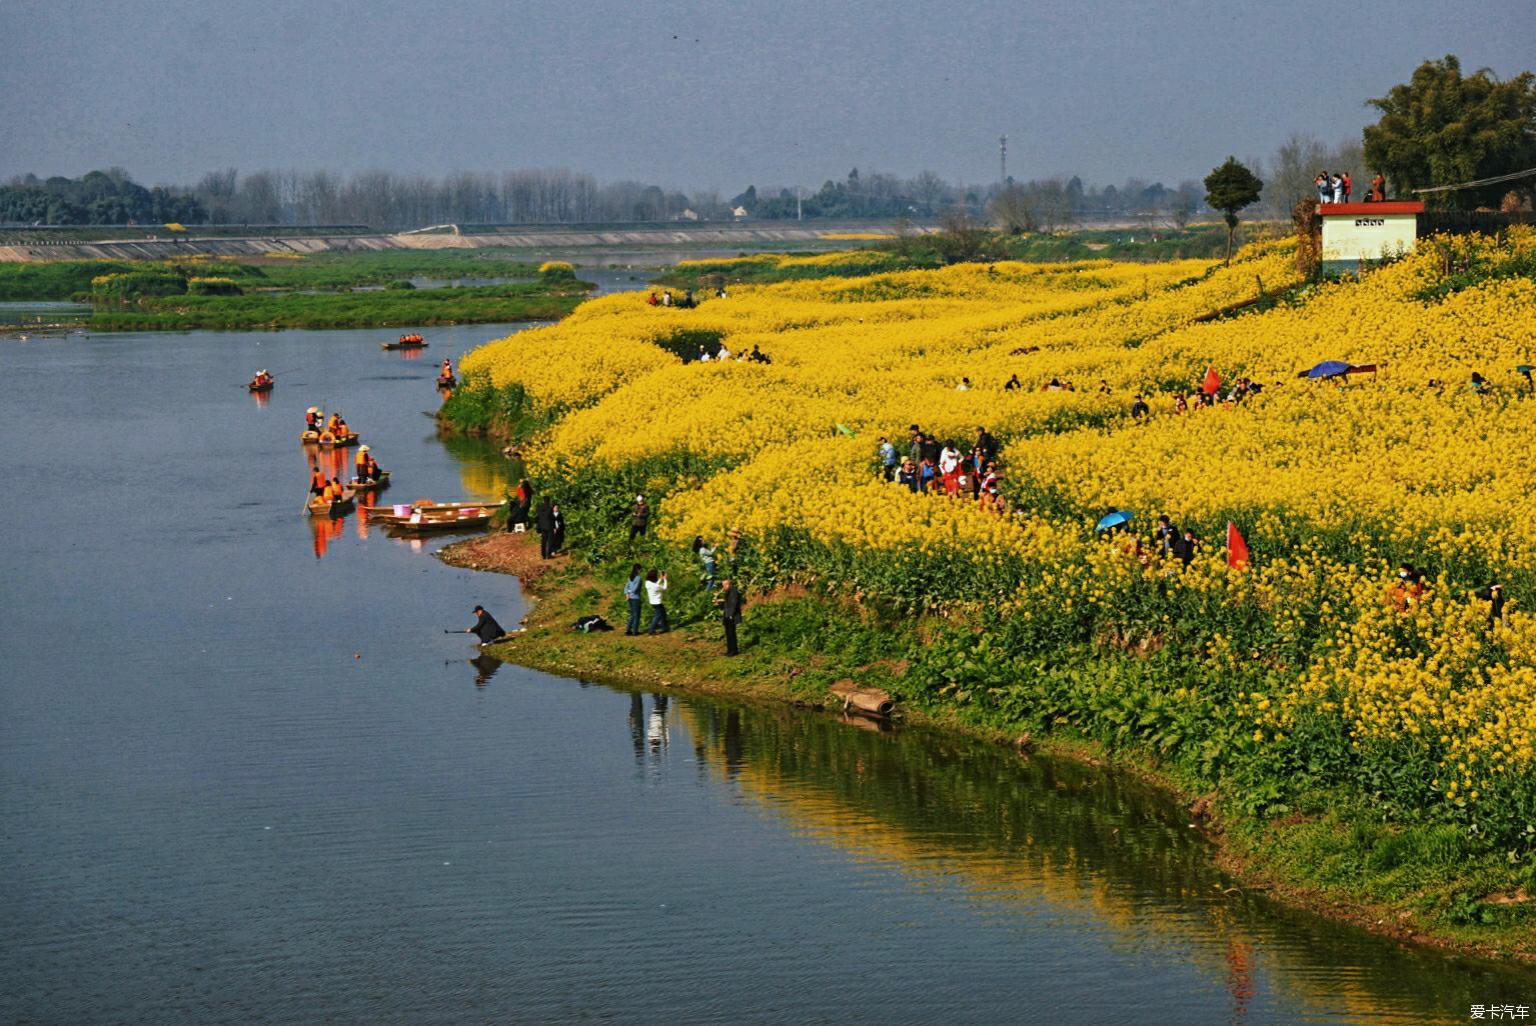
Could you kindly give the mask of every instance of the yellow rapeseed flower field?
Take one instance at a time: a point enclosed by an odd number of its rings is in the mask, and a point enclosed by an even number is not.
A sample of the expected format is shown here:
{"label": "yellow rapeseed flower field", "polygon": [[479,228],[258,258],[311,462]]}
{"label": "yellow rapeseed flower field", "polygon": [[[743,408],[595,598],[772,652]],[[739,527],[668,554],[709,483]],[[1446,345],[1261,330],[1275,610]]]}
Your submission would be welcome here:
{"label": "yellow rapeseed flower field", "polygon": [[[1536,285],[1527,274],[1487,273],[1463,288],[1427,293],[1469,266],[1493,268],[1536,255],[1536,234],[1517,230],[1499,243],[1482,237],[1432,243],[1355,281],[1301,285],[1287,241],[1253,246],[1227,268],[1208,261],[967,264],[927,271],[881,271],[884,254],[754,258],[772,266],[865,263],[870,273],[738,288],[693,309],[651,307],[635,292],[592,299],[561,323],[488,344],[462,361],[471,386],[516,387],[548,426],[530,448],[537,475],[604,479],[642,470],[654,482],[684,455],[690,463],[660,500],[662,534],[673,541],[739,536],[742,560],[766,580],[815,575],[856,593],[893,595],[921,608],[983,612],[1044,643],[1185,647],[1199,678],[1169,683],[1169,708],[1229,709],[1242,720],[1235,747],[1283,750],[1300,765],[1304,746],[1337,745],[1340,764],[1381,768],[1383,799],[1512,824],[1531,813],[1536,755],[1536,620],[1521,610],[1536,582],[1536,395],[1518,367],[1536,364]],[[910,424],[968,448],[980,425],[1001,439],[1005,513],[888,484],[877,474],[875,444],[883,434],[905,455]],[[1194,392],[1209,367],[1229,385],[1243,375],[1264,387],[1243,401],[1178,412],[1174,394]],[[1150,531],[1158,513],[1196,529],[1205,547],[1186,569],[1161,556]],[[1227,568],[1220,533],[1230,519],[1254,550],[1249,568]],[[1132,531],[1105,541],[1091,527],[1108,506],[1133,511]],[[1507,585],[1508,615],[1494,624],[1474,590],[1495,580]],[[1297,375],[1328,359],[1377,368],[1320,382]],[[1427,571],[1422,589],[1391,590],[1399,561]],[[1151,408],[1144,419],[1128,415],[1138,393]],[[701,345],[729,359],[687,360]],[[770,362],[739,359],[756,347]]]}

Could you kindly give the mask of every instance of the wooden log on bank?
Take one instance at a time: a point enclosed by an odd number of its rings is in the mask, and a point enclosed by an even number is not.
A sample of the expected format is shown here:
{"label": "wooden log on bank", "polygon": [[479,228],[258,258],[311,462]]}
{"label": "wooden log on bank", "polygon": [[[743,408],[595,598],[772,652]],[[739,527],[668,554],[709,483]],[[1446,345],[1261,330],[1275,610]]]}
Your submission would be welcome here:
{"label": "wooden log on bank", "polygon": [[861,687],[850,679],[836,681],[831,687],[832,694],[841,701],[845,712],[854,712],[867,716],[882,718],[889,718],[895,710],[896,702],[887,692],[879,689]]}

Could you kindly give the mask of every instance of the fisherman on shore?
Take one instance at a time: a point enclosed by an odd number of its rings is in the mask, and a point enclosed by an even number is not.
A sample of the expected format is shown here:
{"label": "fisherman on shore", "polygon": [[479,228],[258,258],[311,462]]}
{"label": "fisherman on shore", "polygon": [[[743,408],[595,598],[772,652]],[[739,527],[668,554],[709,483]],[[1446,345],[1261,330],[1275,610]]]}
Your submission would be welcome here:
{"label": "fisherman on shore", "polygon": [[476,605],[473,610],[477,617],[476,623],[464,633],[472,633],[480,638],[479,644],[482,648],[502,637],[505,633],[501,626],[490,613],[480,605]]}

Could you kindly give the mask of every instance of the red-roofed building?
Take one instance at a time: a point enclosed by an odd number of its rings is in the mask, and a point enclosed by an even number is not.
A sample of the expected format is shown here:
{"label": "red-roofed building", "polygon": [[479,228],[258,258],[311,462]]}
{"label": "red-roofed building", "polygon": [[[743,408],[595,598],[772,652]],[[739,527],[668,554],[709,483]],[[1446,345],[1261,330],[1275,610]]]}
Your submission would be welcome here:
{"label": "red-roofed building", "polygon": [[1365,203],[1321,204],[1318,209],[1322,222],[1322,267],[1325,272],[1354,272],[1362,264],[1413,251],[1418,234],[1419,215],[1426,209],[1422,202],[1386,201]]}

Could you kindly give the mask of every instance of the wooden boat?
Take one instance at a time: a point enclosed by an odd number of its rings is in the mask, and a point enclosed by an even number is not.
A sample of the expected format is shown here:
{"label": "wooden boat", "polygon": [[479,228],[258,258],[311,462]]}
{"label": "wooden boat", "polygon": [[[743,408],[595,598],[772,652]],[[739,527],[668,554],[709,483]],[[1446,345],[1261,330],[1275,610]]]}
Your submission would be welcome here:
{"label": "wooden boat", "polygon": [[428,346],[427,342],[419,336],[415,336],[408,338],[399,340],[394,342],[382,343],[381,348],[387,351],[424,348]]}
{"label": "wooden boat", "polygon": [[269,392],[273,389],[275,382],[271,381],[260,383],[254,382],[248,383],[248,390],[252,393],[260,393]]}
{"label": "wooden boat", "polygon": [[468,530],[481,528],[488,524],[494,511],[485,507],[472,507],[449,510],[444,510],[428,507],[416,509],[409,517],[393,519],[390,524],[391,530],[407,534],[419,534],[437,531]]}
{"label": "wooden boat", "polygon": [[311,497],[307,504],[308,513],[312,516],[339,516],[354,508],[355,491],[347,490],[341,499],[334,501],[328,502],[317,496]]}
{"label": "wooden boat", "polygon": [[456,378],[452,376],[443,377],[439,376],[436,382],[438,389],[453,389],[456,385]]}
{"label": "wooden boat", "polygon": [[344,436],[336,436],[328,431],[321,433],[318,438],[318,444],[322,447],[328,448],[353,446],[360,443],[360,435],[354,431]]}
{"label": "wooden boat", "polygon": [[492,504],[471,502],[433,503],[429,500],[418,500],[411,503],[391,504],[361,505],[361,510],[368,515],[369,519],[389,525],[408,519],[417,512],[436,513],[444,514],[473,509],[481,510],[493,515],[505,506],[505,502]]}
{"label": "wooden boat", "polygon": [[389,486],[390,471],[381,471],[377,479],[370,481],[364,481],[354,478],[347,482],[347,486],[357,491],[381,491]]}
{"label": "wooden boat", "polygon": [[321,433],[314,431],[306,431],[301,434],[301,443],[307,445],[314,445],[320,443]]}

